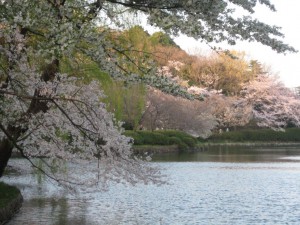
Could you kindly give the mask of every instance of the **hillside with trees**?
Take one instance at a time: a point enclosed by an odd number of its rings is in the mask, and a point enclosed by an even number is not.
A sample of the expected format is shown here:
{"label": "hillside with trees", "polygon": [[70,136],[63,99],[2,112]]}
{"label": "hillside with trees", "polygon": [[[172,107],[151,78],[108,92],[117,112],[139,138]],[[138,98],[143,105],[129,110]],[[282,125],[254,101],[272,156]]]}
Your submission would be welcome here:
{"label": "hillside with trees", "polygon": [[[295,94],[281,83],[276,76],[272,74],[268,68],[256,60],[246,58],[245,52],[214,52],[209,55],[190,55],[178,47],[166,33],[158,32],[150,35],[141,26],[136,26],[128,30],[117,34],[125,45],[129,48],[127,55],[134,61],[137,69],[151,67],[150,63],[158,68],[158,75],[169,79],[178,84],[190,94],[190,99],[172,95],[159,90],[138,84],[132,84],[117,82],[111,82],[108,89],[104,88],[107,98],[108,107],[124,124],[125,129],[138,130],[177,130],[186,132],[197,137],[207,138],[214,132],[221,130],[234,130],[245,127],[257,128],[262,127],[280,130],[289,127],[299,126],[299,100]],[[147,55],[147,60],[141,61],[143,52]]]}

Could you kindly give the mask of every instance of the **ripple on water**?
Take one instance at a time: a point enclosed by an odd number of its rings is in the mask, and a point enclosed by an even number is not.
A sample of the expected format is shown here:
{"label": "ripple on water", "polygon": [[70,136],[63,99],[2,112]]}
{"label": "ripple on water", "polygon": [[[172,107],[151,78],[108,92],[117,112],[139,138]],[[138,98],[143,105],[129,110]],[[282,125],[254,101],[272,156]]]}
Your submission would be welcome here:
{"label": "ripple on water", "polygon": [[8,182],[21,186],[24,194],[25,200],[20,212],[8,225],[15,225],[76,225],[137,224],[141,225],[148,224],[178,225],[185,224],[189,225],[208,224],[220,225],[233,224],[265,224],[269,225],[278,224],[300,224],[300,164],[296,162],[248,163],[184,162],[186,163],[161,163],[162,167],[166,169],[166,173],[170,176],[171,184],[159,187],[152,185],[147,186],[139,185],[132,187],[125,187],[121,185],[114,185],[106,192],[85,194],[76,196],[66,193],[49,183],[38,184],[34,176],[23,177],[16,175],[6,178]]}

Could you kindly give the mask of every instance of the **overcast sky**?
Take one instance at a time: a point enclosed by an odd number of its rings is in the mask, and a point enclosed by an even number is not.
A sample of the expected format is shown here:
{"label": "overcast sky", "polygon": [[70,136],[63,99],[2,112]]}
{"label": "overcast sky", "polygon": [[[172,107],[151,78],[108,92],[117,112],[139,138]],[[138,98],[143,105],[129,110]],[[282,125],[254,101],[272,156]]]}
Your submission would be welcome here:
{"label": "overcast sky", "polygon": [[[296,87],[300,86],[300,52],[296,53],[292,53],[285,55],[276,53],[269,48],[257,43],[242,42],[237,44],[236,46],[223,46],[227,48],[241,51],[245,51],[249,58],[258,60],[262,63],[271,66],[273,72],[278,74],[287,87]],[[282,31],[285,35],[284,41],[295,48],[300,51],[300,15],[299,11],[300,7],[300,0],[274,0],[272,1],[278,12],[272,12],[263,6],[257,6],[255,16],[260,20],[269,24],[282,27]],[[176,43],[182,48],[188,52],[192,52],[196,49],[207,52],[209,48],[203,44],[194,40],[194,39],[182,36],[175,39]]]}

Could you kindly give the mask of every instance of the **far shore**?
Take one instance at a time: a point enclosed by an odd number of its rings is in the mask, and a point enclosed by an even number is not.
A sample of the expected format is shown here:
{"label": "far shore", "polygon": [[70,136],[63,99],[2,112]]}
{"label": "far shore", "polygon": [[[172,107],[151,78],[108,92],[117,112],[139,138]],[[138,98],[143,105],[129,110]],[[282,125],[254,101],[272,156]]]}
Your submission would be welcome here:
{"label": "far shore", "polygon": [[[249,148],[258,147],[299,147],[299,152],[300,150],[300,142],[213,142],[206,142],[204,143],[198,143],[195,147],[183,150],[182,150],[176,145],[134,145],[133,148],[135,153],[166,153],[187,152],[198,152],[209,151],[210,147],[228,147],[232,146],[237,147],[244,147]],[[277,149],[272,149],[272,151],[274,150],[275,151]]]}

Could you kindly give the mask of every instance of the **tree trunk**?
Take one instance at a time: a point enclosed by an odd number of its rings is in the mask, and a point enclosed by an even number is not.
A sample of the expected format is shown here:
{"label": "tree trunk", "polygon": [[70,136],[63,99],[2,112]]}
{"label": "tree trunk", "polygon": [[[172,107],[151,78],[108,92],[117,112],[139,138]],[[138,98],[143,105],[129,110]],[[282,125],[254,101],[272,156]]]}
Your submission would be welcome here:
{"label": "tree trunk", "polygon": [[[7,165],[8,161],[11,156],[13,147],[14,147],[11,142],[9,137],[0,140],[0,177],[2,177],[5,169]],[[59,59],[54,59],[51,63],[46,66],[42,75],[41,79],[45,81],[52,81],[55,77],[57,72],[59,72]],[[91,20],[97,16],[97,12],[101,11],[104,1],[102,0],[97,0],[91,4],[88,12],[88,16],[82,20],[82,23]],[[33,114],[37,113],[41,111],[45,112],[48,110],[47,106],[45,102],[33,99],[26,114]],[[14,133],[8,132],[13,138],[13,140],[17,140],[20,136],[25,130],[21,130],[20,128],[16,127],[12,124],[8,127],[14,130],[16,129],[18,133]],[[54,1],[54,5],[58,10],[61,5],[62,6],[67,2],[64,0],[62,1]],[[28,31],[28,29],[21,27],[21,34],[25,36]],[[39,96],[39,90],[35,90],[35,96]],[[77,24],[77,28],[81,28],[81,24]],[[2,38],[0,38],[0,42],[6,41]],[[62,19],[60,14],[58,14],[59,19]],[[1,86],[2,89],[8,86]],[[4,84],[4,85],[8,85],[8,82]]]}
{"label": "tree trunk", "polygon": [[[4,128],[6,132],[5,133],[7,137],[0,140],[0,177],[2,177],[5,169],[10,158],[14,147],[12,141],[16,141],[22,134],[22,133],[26,132],[26,128],[22,128],[19,126],[14,125],[16,124],[10,124],[6,129]],[[42,75],[41,79],[45,81],[46,82],[51,81],[49,82],[53,81],[56,75],[59,71],[59,61],[58,59],[54,59],[51,63],[46,66],[42,74]],[[32,99],[29,107],[24,117],[28,119],[30,114],[35,114],[41,111],[45,113],[48,109],[46,101],[41,101],[36,99]],[[36,89],[34,93],[34,97],[41,97],[40,92],[40,90]],[[21,121],[25,124],[29,121]]]}
{"label": "tree trunk", "polygon": [[5,169],[7,165],[9,159],[10,159],[12,152],[13,146],[8,139],[5,138],[0,141],[0,177],[2,177]]}

